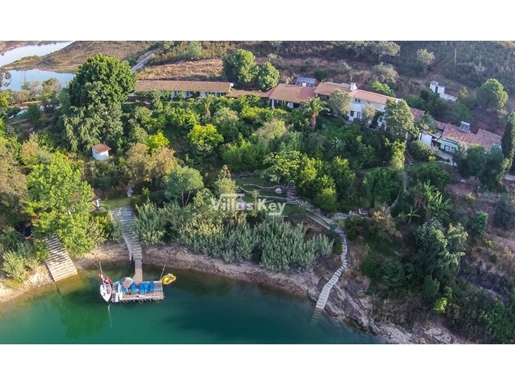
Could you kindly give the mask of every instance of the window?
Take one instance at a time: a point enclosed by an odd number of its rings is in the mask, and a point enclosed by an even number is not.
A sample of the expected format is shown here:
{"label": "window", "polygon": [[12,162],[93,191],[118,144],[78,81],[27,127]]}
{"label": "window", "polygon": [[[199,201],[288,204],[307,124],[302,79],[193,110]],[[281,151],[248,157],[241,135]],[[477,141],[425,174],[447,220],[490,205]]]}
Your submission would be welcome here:
{"label": "window", "polygon": [[355,97],[354,102],[359,103],[361,103],[361,100],[357,98],[356,99]]}
{"label": "window", "polygon": [[354,111],[351,110],[350,113],[350,117],[354,117]]}
{"label": "window", "polygon": [[356,118],[360,119],[361,117],[361,112],[357,112],[356,114]]}

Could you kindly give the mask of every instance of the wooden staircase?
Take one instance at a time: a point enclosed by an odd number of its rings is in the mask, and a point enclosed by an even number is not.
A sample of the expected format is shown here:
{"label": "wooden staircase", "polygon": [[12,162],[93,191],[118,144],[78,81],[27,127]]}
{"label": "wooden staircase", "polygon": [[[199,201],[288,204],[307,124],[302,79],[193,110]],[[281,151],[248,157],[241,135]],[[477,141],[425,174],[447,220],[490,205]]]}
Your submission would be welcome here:
{"label": "wooden staircase", "polygon": [[[54,234],[51,238],[46,240],[46,243],[50,256],[46,261],[47,267],[52,278],[57,285],[61,293],[65,292],[66,293],[72,292],[80,286],[81,281],[76,268],[73,262],[65,250],[61,246],[58,237]],[[74,282],[73,286],[69,285]]]}

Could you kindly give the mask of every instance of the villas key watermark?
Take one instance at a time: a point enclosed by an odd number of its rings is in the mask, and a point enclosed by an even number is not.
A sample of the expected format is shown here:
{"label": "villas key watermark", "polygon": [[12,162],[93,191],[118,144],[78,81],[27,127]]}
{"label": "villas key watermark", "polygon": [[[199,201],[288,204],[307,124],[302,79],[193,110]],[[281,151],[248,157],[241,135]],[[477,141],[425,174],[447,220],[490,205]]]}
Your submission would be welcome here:
{"label": "villas key watermark", "polygon": [[221,194],[218,200],[211,199],[212,206],[215,210],[230,211],[251,211],[255,210],[259,211],[263,211],[272,216],[281,216],[287,203],[278,203],[269,201],[265,198],[258,198],[256,203],[252,202],[245,202],[243,199],[244,194],[238,193],[228,193],[226,194]]}

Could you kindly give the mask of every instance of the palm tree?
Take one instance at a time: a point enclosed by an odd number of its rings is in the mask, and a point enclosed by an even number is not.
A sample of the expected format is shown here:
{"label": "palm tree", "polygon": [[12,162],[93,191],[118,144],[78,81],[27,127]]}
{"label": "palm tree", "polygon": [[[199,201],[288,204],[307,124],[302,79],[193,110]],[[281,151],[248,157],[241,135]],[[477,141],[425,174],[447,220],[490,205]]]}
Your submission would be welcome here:
{"label": "palm tree", "polygon": [[426,211],[426,222],[432,218],[439,218],[445,214],[452,208],[452,206],[449,199],[444,199],[443,195],[439,191],[434,195],[428,197],[426,205],[423,206]]}
{"label": "palm tree", "polygon": [[208,96],[201,97],[199,100],[199,102],[204,109],[204,114],[206,118],[209,118],[211,116],[210,107],[214,104],[215,100],[215,97],[212,95],[206,95]]}
{"label": "palm tree", "polygon": [[414,207],[410,207],[406,214],[403,212],[399,214],[399,218],[401,221],[405,221],[407,218],[407,224],[410,225],[414,217],[419,217],[421,216],[417,213],[417,209]]}
{"label": "palm tree", "polygon": [[320,98],[308,98],[307,103],[304,107],[310,117],[310,121],[311,127],[314,130],[316,126],[316,120],[320,112],[325,111],[329,111],[329,110],[326,106],[326,102],[320,100]]}

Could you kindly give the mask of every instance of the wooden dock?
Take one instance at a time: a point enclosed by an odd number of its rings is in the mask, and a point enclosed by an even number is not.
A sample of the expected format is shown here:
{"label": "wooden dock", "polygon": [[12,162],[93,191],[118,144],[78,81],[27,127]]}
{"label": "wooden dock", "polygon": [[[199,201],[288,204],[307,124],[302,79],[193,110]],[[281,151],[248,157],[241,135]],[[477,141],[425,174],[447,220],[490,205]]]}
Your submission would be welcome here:
{"label": "wooden dock", "polygon": [[118,303],[132,303],[136,302],[140,303],[147,302],[163,300],[164,298],[164,294],[163,285],[161,281],[153,281],[154,289],[152,292],[139,292],[139,287],[137,292],[131,292],[130,288],[125,292],[121,292],[121,286],[116,284],[114,286],[114,290],[111,296],[111,302]]}

